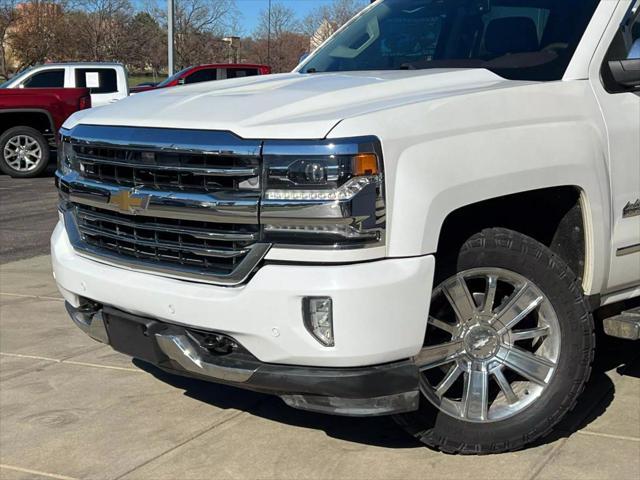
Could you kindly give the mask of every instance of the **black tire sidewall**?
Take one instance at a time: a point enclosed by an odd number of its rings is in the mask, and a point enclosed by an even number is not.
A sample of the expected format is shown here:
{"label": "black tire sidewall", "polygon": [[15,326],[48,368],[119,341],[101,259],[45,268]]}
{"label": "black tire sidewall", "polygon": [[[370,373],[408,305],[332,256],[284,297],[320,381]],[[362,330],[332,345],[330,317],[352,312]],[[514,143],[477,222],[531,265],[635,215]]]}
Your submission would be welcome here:
{"label": "black tire sidewall", "polygon": [[[15,178],[29,178],[38,176],[46,169],[49,163],[50,155],[50,149],[45,137],[36,129],[26,126],[17,126],[9,129],[0,136],[0,169],[4,173]],[[42,157],[35,169],[25,172],[21,172],[14,169],[7,163],[4,157],[4,147],[9,140],[18,135],[25,135],[34,139],[39,145],[42,151]]]}
{"label": "black tire sidewall", "polygon": [[456,257],[439,268],[434,286],[458,272],[481,267],[502,268],[519,274],[533,282],[547,296],[557,315],[560,326],[561,348],[555,373],[540,398],[521,412],[505,420],[487,423],[475,423],[462,421],[437,410],[423,397],[421,401],[421,409],[415,413],[403,416],[400,423],[411,428],[414,434],[430,445],[439,447],[445,450],[480,453],[518,448],[549,431],[572,407],[589,374],[593,351],[593,322],[579,286],[574,275],[562,260],[536,241],[515,232],[499,229],[491,229],[471,238]]}

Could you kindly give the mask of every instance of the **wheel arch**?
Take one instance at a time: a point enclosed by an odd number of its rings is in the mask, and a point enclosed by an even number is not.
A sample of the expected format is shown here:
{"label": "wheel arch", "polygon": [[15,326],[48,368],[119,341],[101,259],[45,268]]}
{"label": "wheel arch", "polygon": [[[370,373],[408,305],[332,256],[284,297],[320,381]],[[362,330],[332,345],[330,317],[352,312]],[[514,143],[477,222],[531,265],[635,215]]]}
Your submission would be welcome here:
{"label": "wheel arch", "polygon": [[18,126],[26,126],[31,127],[39,131],[44,135],[49,134],[55,135],[56,131],[55,124],[51,115],[47,110],[41,109],[7,109],[0,111],[0,135],[10,128]]}
{"label": "wheel arch", "polygon": [[458,251],[469,237],[486,228],[506,228],[528,236],[540,242],[562,258],[571,268],[583,285],[585,292],[593,281],[593,237],[591,216],[587,196],[582,188],[576,185],[561,185],[496,196],[465,205],[450,212],[443,220],[438,235],[436,255],[445,257]]}

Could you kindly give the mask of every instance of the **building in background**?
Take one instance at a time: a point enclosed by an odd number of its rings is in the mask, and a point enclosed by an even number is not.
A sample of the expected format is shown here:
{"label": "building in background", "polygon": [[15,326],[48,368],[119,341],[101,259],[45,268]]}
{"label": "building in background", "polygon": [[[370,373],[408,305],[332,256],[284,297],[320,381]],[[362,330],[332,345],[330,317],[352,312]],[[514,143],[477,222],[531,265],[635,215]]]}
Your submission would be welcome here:
{"label": "building in background", "polygon": [[[32,39],[37,38],[37,42],[33,42],[35,48],[30,49],[33,54],[37,56],[42,52],[46,51],[51,36],[56,34],[55,29],[58,25],[58,21],[64,13],[61,4],[45,2],[17,3],[13,9],[11,22],[4,33],[3,46],[3,70],[13,72],[31,63],[28,59],[20,58],[16,51],[15,44],[25,44],[26,39]],[[44,62],[52,60],[44,57]]]}
{"label": "building in background", "polygon": [[324,18],[322,22],[318,28],[310,38],[310,47],[309,52],[313,52],[337,30],[337,27],[331,23],[328,19]]}

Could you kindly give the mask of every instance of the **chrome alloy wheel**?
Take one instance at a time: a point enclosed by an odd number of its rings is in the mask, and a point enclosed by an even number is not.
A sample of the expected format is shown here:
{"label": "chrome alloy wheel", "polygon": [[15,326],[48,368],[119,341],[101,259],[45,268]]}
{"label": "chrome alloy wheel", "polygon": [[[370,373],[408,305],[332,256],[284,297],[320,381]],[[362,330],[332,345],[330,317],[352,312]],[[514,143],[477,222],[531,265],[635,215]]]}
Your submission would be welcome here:
{"label": "chrome alloy wheel", "polygon": [[6,142],[3,151],[4,160],[13,170],[21,172],[28,172],[37,168],[43,156],[42,149],[37,141],[31,136],[21,134],[12,137]]}
{"label": "chrome alloy wheel", "polygon": [[535,284],[515,272],[497,268],[479,268],[462,272],[448,279],[435,289],[432,295],[430,314],[424,347],[414,359],[420,370],[420,390],[432,404],[448,415],[467,421],[482,423],[502,420],[519,413],[536,401],[544,392],[555,372],[560,352],[560,328],[557,316],[549,300]]}

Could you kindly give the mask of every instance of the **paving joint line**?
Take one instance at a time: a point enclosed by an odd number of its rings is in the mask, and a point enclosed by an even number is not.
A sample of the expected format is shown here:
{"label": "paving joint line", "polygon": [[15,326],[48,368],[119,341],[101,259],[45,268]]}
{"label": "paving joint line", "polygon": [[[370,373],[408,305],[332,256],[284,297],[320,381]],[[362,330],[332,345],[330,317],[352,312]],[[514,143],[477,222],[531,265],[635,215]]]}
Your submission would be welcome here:
{"label": "paving joint line", "polygon": [[568,436],[560,440],[556,445],[554,445],[548,454],[544,456],[544,457],[533,470],[529,476],[525,477],[528,480],[534,480],[549,463],[552,460],[558,455],[561,448],[565,445],[568,440]]}
{"label": "paving joint line", "polygon": [[6,382],[35,372],[40,372],[44,370],[49,368],[56,364],[51,362],[42,365],[42,366],[36,369],[32,368],[22,371],[15,372],[6,376],[2,378],[1,382]]}
{"label": "paving joint line", "polygon": [[137,373],[143,373],[141,369],[97,364],[86,362],[80,362],[63,359],[57,359],[46,357],[32,355],[16,354],[12,353],[0,352],[0,356],[4,356],[18,358],[46,361],[54,363],[65,364],[95,368],[99,368],[123,371],[127,371]]}
{"label": "paving joint line", "polygon": [[18,294],[14,293],[4,292],[0,292],[0,295],[21,298],[28,298],[40,300],[49,300],[64,301],[64,298],[60,297],[43,296],[37,295]]}
{"label": "paving joint line", "polygon": [[624,441],[639,442],[640,444],[640,438],[636,437],[621,435],[610,434],[590,431],[588,430],[581,430],[576,432],[576,433],[581,435],[601,437],[606,438],[620,440]]}
{"label": "paving joint line", "polygon": [[123,367],[103,365],[84,362],[80,362],[68,360],[65,360],[60,362],[61,363],[79,366],[83,366],[95,368],[99,368],[115,370],[133,372],[138,373],[142,373],[143,371],[137,368]]}
{"label": "paving joint line", "polygon": [[0,469],[3,469],[15,471],[32,475],[37,475],[49,478],[60,480],[79,480],[75,478],[63,475],[45,472],[40,471],[31,469],[9,465],[4,464],[0,464]]}
{"label": "paving joint line", "polygon": [[243,409],[228,417],[227,417],[216,422],[212,425],[201,431],[197,432],[178,444],[149,459],[118,476],[113,479],[115,480],[119,480],[132,473],[142,468],[156,460],[174,451],[192,441],[217,428],[231,421],[245,413]]}
{"label": "paving joint line", "polygon": [[97,351],[106,346],[95,341],[95,344],[91,346],[63,357],[60,359],[62,362],[66,362],[75,358],[92,352]]}
{"label": "paving joint line", "polygon": [[49,361],[51,362],[60,363],[61,361],[60,359],[56,359],[48,357],[39,356],[26,354],[20,354],[14,353],[0,352],[0,355],[3,356],[19,358],[37,360]]}

